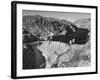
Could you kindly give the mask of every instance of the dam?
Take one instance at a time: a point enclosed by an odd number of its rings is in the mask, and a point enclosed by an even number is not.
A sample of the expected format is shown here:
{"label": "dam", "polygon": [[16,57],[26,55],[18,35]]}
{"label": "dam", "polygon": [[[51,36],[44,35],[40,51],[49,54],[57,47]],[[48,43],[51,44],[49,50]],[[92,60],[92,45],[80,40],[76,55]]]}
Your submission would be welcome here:
{"label": "dam", "polygon": [[70,46],[66,43],[55,41],[42,41],[42,44],[39,46],[37,46],[37,50],[38,49],[43,53],[41,54],[45,57],[46,61],[46,68],[50,68],[52,65],[56,60],[58,56],[59,55],[66,51],[67,51],[67,50],[69,47]]}

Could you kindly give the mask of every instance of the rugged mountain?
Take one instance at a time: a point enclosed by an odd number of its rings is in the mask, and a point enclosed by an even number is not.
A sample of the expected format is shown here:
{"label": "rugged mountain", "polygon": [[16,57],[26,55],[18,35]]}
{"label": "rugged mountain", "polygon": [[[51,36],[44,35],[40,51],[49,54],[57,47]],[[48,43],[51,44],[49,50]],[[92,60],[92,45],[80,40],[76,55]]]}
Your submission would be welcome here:
{"label": "rugged mountain", "polygon": [[69,32],[65,30],[70,30],[74,31],[76,29],[74,28],[78,28],[76,27],[71,25],[72,23],[68,21],[64,20],[61,20],[53,18],[49,18],[38,15],[32,15],[34,16],[30,15],[25,15],[27,16],[23,16],[23,28],[30,32],[31,33],[38,36],[44,36],[52,34],[51,33],[55,35],[62,34],[64,34],[64,31]]}
{"label": "rugged mountain", "polygon": [[[81,44],[85,44],[87,42],[88,38],[88,31],[89,33],[88,29],[80,28],[79,28],[74,24],[68,21],[54,18],[49,18],[38,15],[25,15],[27,16],[23,16],[23,29],[27,31],[33,35],[39,37],[37,38],[41,38],[45,40],[46,37],[46,40],[51,38],[49,38],[52,34],[52,39],[50,40],[55,41],[59,41],[67,43],[71,43],[71,41],[69,40],[77,41],[73,43]],[[86,21],[83,22],[85,23],[88,21],[84,22]],[[35,41],[37,40],[35,39],[34,39]]]}
{"label": "rugged mountain", "polygon": [[84,28],[90,30],[90,25],[91,27],[90,22],[91,24],[91,19],[89,18],[85,18],[83,19],[78,19],[73,23],[76,25],[80,28]]}

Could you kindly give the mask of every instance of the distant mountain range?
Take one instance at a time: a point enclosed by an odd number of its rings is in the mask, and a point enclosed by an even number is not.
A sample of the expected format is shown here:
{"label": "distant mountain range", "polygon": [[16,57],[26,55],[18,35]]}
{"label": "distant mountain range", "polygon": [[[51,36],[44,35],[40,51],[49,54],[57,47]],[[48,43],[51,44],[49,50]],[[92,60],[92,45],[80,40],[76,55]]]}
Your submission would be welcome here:
{"label": "distant mountain range", "polygon": [[91,24],[91,19],[89,18],[85,18],[83,19],[79,19],[74,22],[75,25],[80,28],[84,28],[90,30]]}

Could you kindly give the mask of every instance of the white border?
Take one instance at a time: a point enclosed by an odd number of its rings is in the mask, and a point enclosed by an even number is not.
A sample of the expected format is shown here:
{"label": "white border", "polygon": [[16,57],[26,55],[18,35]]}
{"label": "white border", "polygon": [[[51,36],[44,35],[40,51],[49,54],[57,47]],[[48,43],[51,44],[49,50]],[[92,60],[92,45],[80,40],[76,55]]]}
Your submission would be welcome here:
{"label": "white border", "polygon": [[[18,77],[23,76],[32,76],[43,75],[58,74],[62,74],[66,73],[66,74],[70,73],[74,73],[89,72],[95,72],[96,58],[96,52],[95,54],[96,49],[94,48],[96,48],[95,43],[96,42],[95,37],[96,37],[95,32],[96,27],[95,24],[96,26],[95,20],[96,22],[95,17],[96,17],[95,14],[96,13],[95,9],[84,8],[80,8],[66,7],[53,6],[37,5],[29,5],[21,4],[17,4],[17,75]],[[76,12],[87,13],[91,13],[91,67],[86,67],[70,68],[61,68],[57,69],[59,68],[55,69],[40,69],[42,70],[38,69],[24,70],[22,70],[22,12],[23,8],[25,10],[34,10],[49,11],[53,11],[68,12]]]}

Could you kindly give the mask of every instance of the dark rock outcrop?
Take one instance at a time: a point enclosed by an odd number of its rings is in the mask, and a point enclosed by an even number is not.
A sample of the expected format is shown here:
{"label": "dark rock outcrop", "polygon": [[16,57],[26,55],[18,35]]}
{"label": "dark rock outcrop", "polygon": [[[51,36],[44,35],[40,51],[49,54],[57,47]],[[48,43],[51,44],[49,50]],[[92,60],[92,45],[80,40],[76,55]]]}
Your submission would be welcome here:
{"label": "dark rock outcrop", "polygon": [[23,48],[23,69],[34,69],[45,68],[46,63],[44,62],[46,62],[44,57],[42,56],[42,52],[35,48],[35,46],[33,49],[32,45],[28,45],[30,44],[26,45],[27,48]]}

